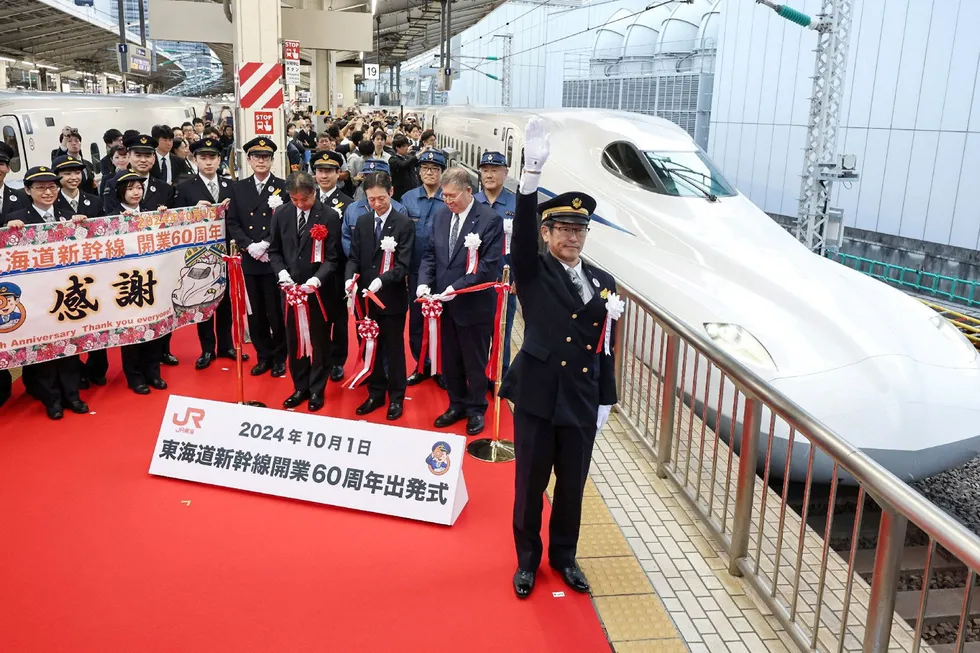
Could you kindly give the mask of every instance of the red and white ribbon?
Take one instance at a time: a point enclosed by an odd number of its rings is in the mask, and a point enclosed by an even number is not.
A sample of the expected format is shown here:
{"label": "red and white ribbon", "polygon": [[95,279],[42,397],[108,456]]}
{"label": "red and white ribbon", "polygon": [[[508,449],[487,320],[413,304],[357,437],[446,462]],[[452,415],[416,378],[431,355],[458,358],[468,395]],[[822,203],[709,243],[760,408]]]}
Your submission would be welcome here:
{"label": "red and white ribbon", "polygon": [[379,274],[383,274],[391,270],[393,263],[394,254],[396,247],[396,240],[391,236],[387,236],[381,239],[380,246],[383,252],[383,257]]}
{"label": "red and white ribbon", "polygon": [[[438,299],[423,297],[418,300],[422,305],[421,311],[425,322],[422,335],[421,352],[427,352],[432,374],[441,374],[441,352],[440,343],[441,315],[443,311],[443,303]],[[418,372],[423,373],[426,356],[421,354],[418,363]]]}
{"label": "red and white ribbon", "polygon": [[612,355],[611,341],[612,323],[620,318],[625,309],[625,302],[615,293],[610,293],[607,298],[606,303],[606,315],[600,335],[598,346],[599,351],[608,355]]}
{"label": "red and white ribbon", "polygon": [[224,255],[222,257],[226,264],[226,268],[228,280],[228,290],[232,307],[239,306],[244,303],[247,315],[251,315],[252,311],[245,285],[244,277],[241,265],[241,255],[236,256]]}
{"label": "red and white ribbon", "polygon": [[475,274],[478,266],[478,251],[482,241],[478,234],[472,232],[467,234],[464,240],[464,246],[467,250],[467,265],[466,274]]}
{"label": "red and white ribbon", "polygon": [[297,334],[297,347],[296,358],[302,358],[308,356],[312,359],[313,353],[313,347],[310,332],[310,323],[307,293],[298,285],[284,286],[287,305],[293,308]]}
{"label": "red and white ribbon", "polygon": [[324,242],[328,235],[328,230],[323,224],[315,224],[310,231],[310,235],[313,240],[312,256],[311,261],[314,263],[322,263],[324,255]]}
{"label": "red and white ribbon", "polygon": [[358,357],[363,359],[363,363],[362,368],[351,380],[345,387],[352,389],[356,388],[360,383],[368,378],[373,370],[377,346],[377,339],[380,332],[378,323],[370,318],[366,318],[357,324],[357,331],[361,339],[360,349]]}

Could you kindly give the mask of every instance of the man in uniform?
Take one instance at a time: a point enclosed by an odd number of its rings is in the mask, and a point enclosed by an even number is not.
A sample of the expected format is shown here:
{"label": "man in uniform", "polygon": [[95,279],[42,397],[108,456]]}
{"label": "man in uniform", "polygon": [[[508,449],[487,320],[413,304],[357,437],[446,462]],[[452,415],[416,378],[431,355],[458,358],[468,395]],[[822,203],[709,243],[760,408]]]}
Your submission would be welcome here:
{"label": "man in uniform", "polygon": [[5,185],[4,181],[6,176],[10,171],[10,161],[17,155],[12,147],[0,140],[0,226],[4,225],[6,216],[13,211],[24,208],[29,200],[26,194],[22,191],[12,189]]}
{"label": "man in uniform", "polygon": [[[178,184],[176,189],[174,207],[191,207],[197,205],[209,206],[230,203],[231,189],[228,181],[217,177],[217,169],[220,164],[221,147],[219,141],[212,139],[202,139],[189,146],[198,168],[198,173],[193,177]],[[196,324],[202,354],[195,364],[195,369],[200,370],[206,369],[218,357],[237,359],[232,336],[232,318],[229,294],[227,289],[210,319]],[[246,361],[250,358],[243,351],[241,360]],[[231,242],[226,230],[226,244]]]}
{"label": "man in uniform", "polygon": [[252,312],[248,317],[249,333],[259,361],[250,371],[254,377],[272,370],[272,377],[283,377],[286,372],[286,342],[282,298],[268,255],[272,236],[271,221],[274,209],[290,199],[284,192],[284,181],[271,173],[272,158],[278,146],[270,140],[262,137],[256,137],[242,146],[253,174],[231,185],[231,199],[226,216],[226,230],[241,251],[241,259],[246,289]]}
{"label": "man in uniform", "polygon": [[[348,313],[344,290],[343,273],[332,276],[331,281],[323,291],[328,319],[327,325],[330,335],[330,348],[327,360],[329,379],[335,382],[342,380],[344,376],[344,367],[348,354]],[[321,151],[314,152],[311,161],[319,191],[319,200],[325,207],[337,211],[338,219],[342,219],[344,208],[353,203],[353,199],[342,192],[338,186],[340,170],[343,163],[343,157],[338,151]],[[342,246],[341,238],[337,237],[338,270],[345,272],[347,257]]]}
{"label": "man in uniform", "polygon": [[[596,201],[583,193],[565,193],[537,206],[536,197],[538,179],[549,152],[548,135],[540,118],[532,117],[526,129],[525,160],[514,223],[511,261],[525,325],[524,342],[501,386],[501,397],[513,400],[516,456],[515,500],[513,522],[518,567],[512,582],[518,598],[530,596],[542,554],[540,531],[543,497],[553,466],[556,480],[549,531],[549,565],[560,573],[565,583],[575,591],[588,592],[589,584],[575,560],[583,494],[596,435],[617,400],[613,356],[599,353],[598,344],[606,316],[605,299],[617,289],[612,276],[583,262],[580,256]],[[545,241],[547,252],[538,254],[538,233]],[[542,222],[539,228],[535,213],[541,213]]]}
{"label": "man in uniform", "polygon": [[[321,302],[324,296],[323,289],[336,281],[330,277],[343,273],[337,267],[337,255],[340,226],[339,213],[323,206],[317,198],[318,189],[312,176],[304,172],[295,172],[287,178],[285,186],[291,201],[277,209],[273,216],[271,228],[271,241],[268,254],[280,285],[287,287],[299,283],[308,294],[307,314],[309,318],[309,333],[312,346],[312,356],[297,357],[298,347],[296,313],[289,305],[285,306],[287,322],[286,327],[289,367],[295,390],[283,403],[283,408],[294,408],[307,399],[310,412],[318,411],[324,404],[324,392],[328,376],[326,361],[330,342],[325,319],[321,310]],[[315,225],[323,225],[328,231],[322,247],[322,259],[315,262],[314,243],[311,233]]]}

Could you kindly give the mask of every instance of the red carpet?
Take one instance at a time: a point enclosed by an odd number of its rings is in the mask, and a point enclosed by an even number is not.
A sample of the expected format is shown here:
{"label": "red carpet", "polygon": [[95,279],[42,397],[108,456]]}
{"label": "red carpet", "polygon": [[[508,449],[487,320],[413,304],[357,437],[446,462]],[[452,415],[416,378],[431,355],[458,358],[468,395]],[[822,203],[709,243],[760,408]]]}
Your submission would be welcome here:
{"label": "red carpet", "polygon": [[[573,594],[544,563],[533,598],[522,603],[513,594],[510,580],[515,567],[511,523],[514,465],[483,463],[467,456],[463,469],[471,499],[453,528],[152,476],[147,472],[168,393],[138,396],[127,390],[116,350],[110,353],[110,383],[82,393],[95,415],[67,414],[61,422],[48,421],[40,404],[23,395],[18,382],[14,399],[0,410],[0,613],[0,650],[14,652],[218,651],[481,652],[610,651],[589,597]],[[182,364],[164,370],[164,378],[177,394],[235,401],[234,363],[223,359],[201,373],[192,368],[199,351],[194,328],[176,333],[172,347]],[[446,407],[445,395],[431,381],[410,389],[401,426],[426,429]],[[277,408],[292,389],[289,379],[246,379],[247,396]],[[329,383],[324,413],[350,418],[367,390],[348,391]],[[513,437],[508,413],[504,437]],[[370,417],[384,422],[384,409]]]}

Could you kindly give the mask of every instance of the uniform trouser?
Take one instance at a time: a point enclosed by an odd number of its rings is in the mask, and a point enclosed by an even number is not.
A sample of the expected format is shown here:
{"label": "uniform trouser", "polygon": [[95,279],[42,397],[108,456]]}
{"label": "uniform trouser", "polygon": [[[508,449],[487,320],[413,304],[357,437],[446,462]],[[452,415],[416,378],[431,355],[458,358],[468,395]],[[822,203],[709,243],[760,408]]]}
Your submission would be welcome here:
{"label": "uniform trouser", "polygon": [[[226,292],[218,304],[211,318],[197,324],[197,331],[202,353],[209,353],[213,355],[217,352],[226,352],[234,349],[234,343],[232,337],[232,321],[231,304],[228,291]],[[215,331],[217,327],[217,338]]]}
{"label": "uniform trouser", "polygon": [[248,317],[249,331],[259,362],[282,364],[286,362],[286,337],[283,312],[283,303],[284,297],[273,274],[261,274],[257,275],[245,275],[245,284],[252,313]]}
{"label": "uniform trouser", "polygon": [[332,279],[327,283],[332,285],[327,291],[323,293],[328,318],[327,325],[329,332],[329,350],[326,361],[327,367],[344,366],[348,356],[348,343],[349,339],[348,326],[348,313],[341,279],[338,275],[337,279]]}
{"label": "uniform trouser", "polygon": [[509,367],[511,356],[511,334],[517,307],[517,296],[513,293],[509,293],[507,301],[505,323],[505,332],[503,346],[503,371],[506,372]]}
{"label": "uniform trouser", "polygon": [[290,374],[296,391],[323,394],[328,377],[326,360],[329,347],[329,331],[315,292],[308,295],[307,312],[309,316],[309,331],[313,352],[312,357],[308,356],[297,358],[298,340],[294,309],[285,305],[285,298],[283,298],[283,310],[287,311],[286,331],[287,355]]}
{"label": "uniform trouser", "polygon": [[368,379],[369,396],[373,399],[380,401],[384,400],[386,392],[390,403],[403,403],[407,382],[404,337],[406,313],[399,313],[390,315],[376,315],[372,318],[378,322],[379,333],[373,369]]}
{"label": "uniform trouser", "polygon": [[77,356],[69,356],[25,367],[24,371],[36,393],[36,397],[46,406],[59,405],[70,401],[79,399],[79,361]]}
{"label": "uniform trouser", "polygon": [[131,388],[141,385],[145,385],[150,381],[161,377],[160,370],[161,359],[164,352],[162,338],[150,341],[121,346],[122,367],[128,384]]}
{"label": "uniform trouser", "polygon": [[0,371],[0,407],[10,398],[12,390],[12,376],[9,370],[4,369]]}
{"label": "uniform trouser", "polygon": [[81,376],[86,379],[105,377],[109,368],[107,353],[109,349],[103,349],[92,351],[87,354],[87,358],[85,362],[80,364]]}
{"label": "uniform trouser", "polygon": [[468,416],[484,415],[488,407],[486,366],[488,361],[492,321],[465,326],[457,325],[452,317],[444,313],[441,322],[442,371],[450,402],[450,409],[463,411]]}
{"label": "uniform trouser", "polygon": [[[425,356],[425,365],[423,369],[430,369],[430,362],[427,355],[423,354],[422,350],[422,340],[424,325],[424,320],[421,309],[421,303],[411,300],[409,308],[409,344],[411,353],[416,363],[416,370],[421,356]],[[418,272],[409,274],[409,292],[414,293],[418,286]]]}
{"label": "uniform trouser", "polygon": [[172,331],[160,337],[160,356],[171,354],[171,347]]}
{"label": "uniform trouser", "polygon": [[553,425],[550,420],[534,416],[516,406],[514,413],[514,434],[516,458],[515,495],[513,526],[519,569],[533,572],[537,570],[542,558],[542,540],[540,534],[544,493],[547,487],[553,466],[556,478],[549,529],[549,561],[551,566],[559,569],[574,565],[581,518],[582,498],[590,464],[596,432],[595,427],[566,427]]}

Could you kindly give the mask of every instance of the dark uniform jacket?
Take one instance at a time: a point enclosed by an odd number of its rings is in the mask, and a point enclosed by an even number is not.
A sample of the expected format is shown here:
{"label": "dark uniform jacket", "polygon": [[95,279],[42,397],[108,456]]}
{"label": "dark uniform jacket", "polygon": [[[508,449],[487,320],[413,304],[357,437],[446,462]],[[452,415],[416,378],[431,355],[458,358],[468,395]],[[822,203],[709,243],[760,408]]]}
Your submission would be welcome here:
{"label": "dark uniform jacket", "polygon": [[[226,230],[242,252],[242,272],[247,275],[272,274],[271,264],[256,260],[245,251],[249,245],[265,240],[271,242],[271,222],[274,211],[268,204],[270,196],[274,194],[281,198],[285,205],[290,203],[289,197],[284,188],[284,180],[270,174],[261,194],[257,192],[254,175],[230,184],[231,199],[226,216]],[[296,281],[301,284],[305,279]]]}
{"label": "dark uniform jacket", "polygon": [[[321,288],[326,287],[332,274],[343,274],[338,268],[337,252],[341,226],[340,219],[335,211],[328,210],[317,200],[307,214],[307,221],[302,233],[297,233],[297,208],[292,204],[285,204],[278,208],[273,215],[271,227],[272,235],[268,252],[272,269],[277,276],[283,270],[287,270],[295,283],[302,284],[314,276],[320,280]],[[311,228],[317,224],[325,225],[328,232],[324,245],[323,259],[322,263],[313,263],[313,240],[310,234]],[[309,310],[321,310],[312,306]]]}
{"label": "dark uniform jacket", "polygon": [[73,210],[69,202],[60,191],[54,205],[57,211],[65,213],[70,216],[77,214],[84,215],[89,218],[102,217],[102,205],[101,201],[97,196],[80,191],[78,202],[78,207],[77,211]]}
{"label": "dark uniform jacket", "polygon": [[396,243],[391,269],[379,276],[383,257],[380,241],[375,239],[375,213],[370,211],[361,215],[352,231],[350,253],[347,265],[345,279],[351,279],[356,274],[360,275],[357,283],[359,290],[367,288],[375,278],[380,278],[383,284],[375,295],[386,307],[382,309],[370,301],[369,314],[394,315],[408,311],[408,293],[407,280],[415,238],[415,229],[411,218],[392,209],[382,227],[381,239],[390,236],[394,238]]}
{"label": "dark uniform jacket", "polygon": [[[346,208],[354,203],[354,199],[340,191],[339,184],[328,197],[325,202],[322,197],[322,192],[318,190],[318,197],[323,204],[327,207],[338,211],[338,217],[341,221],[342,226],[343,215]],[[342,273],[337,275],[341,293],[343,288],[343,277],[346,267],[347,257],[342,245],[342,236],[337,241],[338,268]]]}
{"label": "dark uniform jacket", "polygon": [[[496,280],[500,270],[503,245],[503,227],[499,215],[489,207],[474,200],[468,215],[461,225],[454,252],[448,253],[449,239],[453,215],[446,206],[439,207],[432,222],[431,243],[423,257],[419,272],[419,284],[429,285],[433,293],[441,293],[450,285],[456,290]],[[444,313],[461,326],[466,326],[493,321],[496,305],[496,293],[490,289],[477,292],[459,295],[444,305]],[[481,241],[478,251],[478,265],[475,273],[467,274],[468,251],[463,243],[470,232],[478,234]]]}
{"label": "dark uniform jacket", "polygon": [[[161,179],[156,178],[150,175],[140,206],[141,211],[148,212],[157,211],[160,206],[173,207],[174,195],[174,188]],[[106,184],[103,196],[103,215],[110,216],[117,215],[122,212],[122,205],[116,197],[116,185],[114,180]]]}
{"label": "dark uniform jacket", "polygon": [[611,275],[583,262],[583,271],[592,286],[593,298],[584,306],[561,262],[549,253],[538,254],[537,194],[519,194],[511,246],[512,268],[525,324],[524,342],[503,380],[500,394],[528,413],[553,422],[557,426],[595,427],[598,405],[614,405],[617,400],[613,355],[598,354],[598,345],[606,314],[603,289],[615,293],[615,281]]}
{"label": "dark uniform jacket", "polygon": [[[35,210],[32,203],[28,202],[25,207],[11,213],[6,216],[8,222],[16,220],[20,220],[26,224],[44,224],[44,220],[41,214]],[[69,205],[66,203],[65,208],[61,208],[56,204],[52,207],[56,220],[64,222],[71,220],[73,213]]]}
{"label": "dark uniform jacket", "polygon": [[219,177],[215,178],[219,193],[217,201],[213,198],[204,181],[199,174],[185,180],[178,184],[175,190],[174,208],[195,206],[202,200],[215,204],[219,203],[231,197],[231,188],[232,184],[229,180]]}
{"label": "dark uniform jacket", "polygon": [[388,162],[391,172],[391,176],[393,188],[393,197],[400,201],[405,193],[421,184],[418,170],[419,162],[415,154],[401,155],[396,154],[391,156]]}
{"label": "dark uniform jacket", "polygon": [[0,193],[3,197],[2,204],[0,208],[0,225],[3,225],[8,215],[12,212],[20,210],[30,205],[31,200],[24,191],[11,189],[4,184],[0,184]]}

